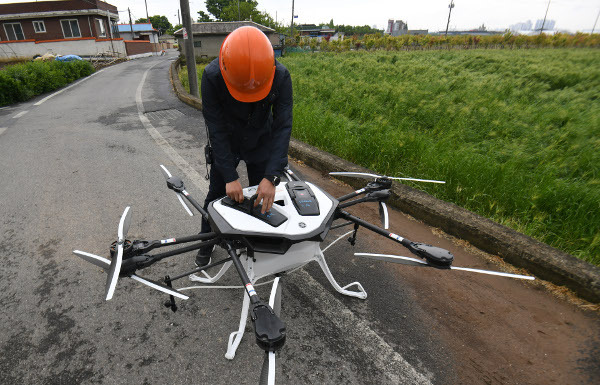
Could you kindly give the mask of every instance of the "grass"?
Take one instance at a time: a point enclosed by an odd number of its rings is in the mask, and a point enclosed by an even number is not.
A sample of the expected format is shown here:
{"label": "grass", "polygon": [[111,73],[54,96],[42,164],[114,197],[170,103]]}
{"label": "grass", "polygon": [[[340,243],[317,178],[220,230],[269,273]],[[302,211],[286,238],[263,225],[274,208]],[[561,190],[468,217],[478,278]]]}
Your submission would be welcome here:
{"label": "grass", "polygon": [[385,51],[300,54],[293,54],[279,60],[291,71],[294,88],[294,137],[383,174],[447,180],[445,185],[413,185],[441,199],[452,202],[592,263],[600,265],[600,68],[600,49],[533,49],[529,50],[477,50],[389,52]]}
{"label": "grass", "polygon": [[[190,93],[188,74],[188,71],[186,66],[181,66],[180,70],[178,75],[183,87],[184,87],[187,92]],[[203,71],[207,64],[198,64],[196,65],[197,71],[198,87],[200,88]]]}

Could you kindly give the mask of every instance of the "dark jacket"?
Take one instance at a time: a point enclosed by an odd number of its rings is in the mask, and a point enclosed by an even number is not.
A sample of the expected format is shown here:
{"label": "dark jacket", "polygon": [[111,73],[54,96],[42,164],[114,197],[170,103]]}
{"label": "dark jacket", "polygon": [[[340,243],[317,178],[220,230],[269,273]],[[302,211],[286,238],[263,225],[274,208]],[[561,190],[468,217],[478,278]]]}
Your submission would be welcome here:
{"label": "dark jacket", "polygon": [[254,103],[242,103],[233,98],[228,91],[220,71],[218,58],[207,65],[202,76],[201,87],[203,114],[208,131],[213,152],[213,165],[228,183],[239,178],[236,167],[240,159],[252,164],[266,163],[264,176],[280,175],[288,162],[287,156],[292,127],[292,109],[293,103],[291,78],[288,70],[276,60],[276,71],[271,91],[265,99]]}

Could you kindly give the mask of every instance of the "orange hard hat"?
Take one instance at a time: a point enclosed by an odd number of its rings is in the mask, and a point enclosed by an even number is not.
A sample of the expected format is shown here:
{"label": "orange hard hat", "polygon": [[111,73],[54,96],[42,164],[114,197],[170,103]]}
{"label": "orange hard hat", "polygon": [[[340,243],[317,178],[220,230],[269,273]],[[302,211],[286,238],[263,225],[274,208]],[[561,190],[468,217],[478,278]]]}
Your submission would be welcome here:
{"label": "orange hard hat", "polygon": [[275,63],[273,47],[265,34],[257,28],[250,26],[244,26],[235,30],[228,35],[221,46],[219,57],[220,69],[226,85],[231,95],[237,100],[243,102],[254,102],[264,99],[270,92],[275,72]]}

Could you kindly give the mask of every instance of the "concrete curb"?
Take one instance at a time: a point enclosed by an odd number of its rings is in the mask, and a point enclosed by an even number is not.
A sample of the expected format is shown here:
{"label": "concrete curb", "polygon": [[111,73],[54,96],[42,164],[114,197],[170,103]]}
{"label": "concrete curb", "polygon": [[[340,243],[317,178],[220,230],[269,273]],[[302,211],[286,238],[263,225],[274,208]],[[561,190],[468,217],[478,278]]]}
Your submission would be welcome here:
{"label": "concrete curb", "polygon": [[[515,266],[525,268],[538,277],[558,285],[566,286],[588,301],[600,303],[600,268],[590,264],[511,229],[450,203],[439,200],[428,194],[397,182],[393,187],[389,203],[400,210],[432,226],[437,227],[449,234],[469,242],[476,247],[486,252],[497,255]],[[291,139],[289,154],[318,170],[325,172],[340,171],[351,171],[373,173],[372,171],[320,150],[297,140]],[[364,186],[364,180],[353,178],[338,178],[358,189]]]}
{"label": "concrete curb", "polygon": [[[590,264],[511,229],[450,203],[439,200],[426,193],[402,184],[396,183],[393,187],[389,203],[398,209],[432,226],[437,227],[449,234],[469,242],[476,247],[486,252],[497,255],[515,266],[524,268],[539,277],[555,284],[568,287],[582,298],[595,303],[600,303],[600,268]],[[323,172],[342,171],[374,172],[292,138],[288,154],[314,168]],[[179,59],[172,63],[170,70],[170,78],[178,98],[187,104],[200,110],[202,106],[201,100],[186,93],[177,75],[179,63]],[[356,188],[363,187],[365,181],[354,178],[338,178]]]}
{"label": "concrete curb", "polygon": [[199,110],[202,110],[202,103],[201,99],[195,97],[187,92],[181,83],[178,76],[178,69],[180,64],[180,60],[179,58],[171,63],[169,74],[170,80],[176,95],[183,102]]}

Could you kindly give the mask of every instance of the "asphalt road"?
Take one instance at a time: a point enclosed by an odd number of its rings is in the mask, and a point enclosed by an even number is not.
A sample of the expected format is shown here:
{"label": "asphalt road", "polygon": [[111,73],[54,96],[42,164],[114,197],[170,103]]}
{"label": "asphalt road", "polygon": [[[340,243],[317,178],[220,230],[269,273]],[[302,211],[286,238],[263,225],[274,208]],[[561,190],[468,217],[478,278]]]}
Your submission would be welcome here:
{"label": "asphalt road", "polygon": [[[168,80],[168,69],[174,53],[167,56],[134,60],[105,69],[57,94],[45,95],[28,102],[0,109],[0,258],[0,325],[0,383],[55,384],[96,383],[257,384],[263,355],[254,343],[252,331],[245,336],[233,361],[224,358],[229,333],[237,328],[243,291],[239,289],[190,290],[191,300],[179,302],[179,312],[173,313],[162,305],[167,296],[129,280],[120,280],[113,300],[103,301],[105,274],[70,253],[76,248],[106,257],[109,244],[116,239],[118,221],[125,207],[131,205],[133,216],[129,239],[152,239],[193,234],[200,230],[200,216],[188,217],[166,186],[158,164],[163,164],[186,181],[189,192],[201,201],[207,189],[202,149],[205,139],[202,113],[176,100]],[[585,383],[598,374],[598,316],[555,299],[538,287],[513,282],[495,286],[497,277],[466,284],[459,279],[445,280],[428,271],[423,282],[414,280],[415,268],[401,274],[394,267],[353,258],[348,245],[340,242],[327,252],[332,270],[342,286],[359,279],[370,294],[366,302],[337,295],[314,264],[284,278],[282,318],[287,322],[289,335],[279,359],[278,383],[292,384],[549,383],[564,377],[568,383]],[[469,337],[475,333],[489,334],[490,319],[484,320],[472,297],[464,298],[473,312],[445,310],[446,295],[455,300],[461,287],[505,313],[508,330],[513,307],[526,314],[537,301],[539,317],[568,312],[569,318],[559,333],[574,344],[563,349],[579,354],[561,365],[571,369],[562,377],[541,366],[537,377],[526,373],[516,353],[507,352],[500,363],[484,361],[490,347]],[[481,258],[398,213],[392,213],[392,222],[405,227],[421,240],[450,248],[467,263]],[[193,265],[193,252],[152,266],[139,274],[155,279],[184,272]],[[383,251],[392,247],[362,232],[355,251]],[[309,178],[341,193],[346,189],[299,165],[294,165]],[[501,302],[500,298],[525,290],[527,299]],[[221,283],[236,286],[239,280],[231,271]],[[539,339],[533,349],[552,354]],[[544,324],[548,321],[530,316],[526,322]],[[521,337],[516,333],[505,338],[518,342]],[[539,365],[554,366],[542,356]],[[266,297],[269,290],[261,286],[258,293]],[[453,324],[444,326],[444,311]],[[370,207],[357,213],[369,217]],[[489,292],[499,292],[497,298],[488,299]],[[193,285],[184,280],[175,287]],[[329,240],[344,232],[336,230]],[[481,261],[482,267],[497,268]]]}

